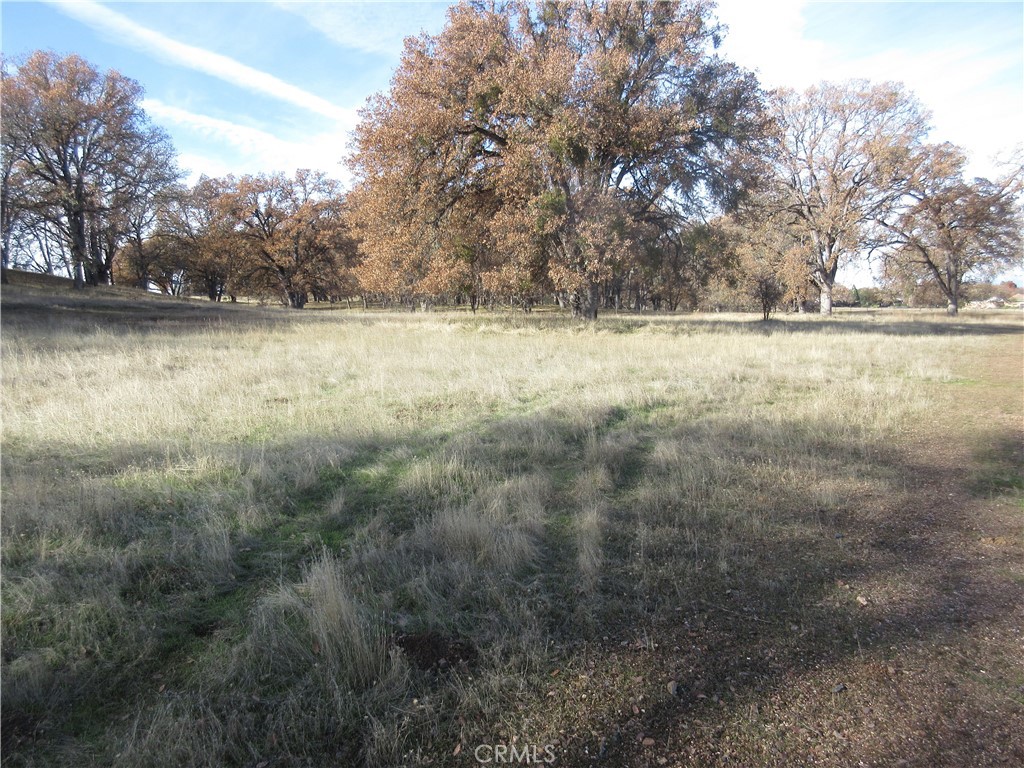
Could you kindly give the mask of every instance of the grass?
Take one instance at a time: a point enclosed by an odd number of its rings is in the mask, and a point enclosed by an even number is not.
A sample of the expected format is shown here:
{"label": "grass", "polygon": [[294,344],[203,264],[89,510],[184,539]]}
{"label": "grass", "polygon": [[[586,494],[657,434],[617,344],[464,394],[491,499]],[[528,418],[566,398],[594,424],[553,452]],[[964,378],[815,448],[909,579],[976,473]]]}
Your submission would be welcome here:
{"label": "grass", "polygon": [[[585,327],[560,316],[279,312],[104,295],[100,301],[16,286],[3,295],[3,760],[12,765],[472,765],[479,744],[552,745],[563,765],[584,765],[600,754],[616,765],[820,762],[984,763],[1020,749],[1020,667],[1012,640],[1020,596],[1020,316],[868,313],[757,322],[746,316],[613,318]],[[922,729],[963,743],[943,753],[926,739],[900,740]],[[935,670],[965,692],[962,706],[945,703]],[[976,745],[961,731],[981,722],[992,743]],[[885,718],[903,730],[892,737],[865,722]],[[967,598],[991,614],[960,616]],[[845,680],[843,689],[822,699],[813,692]],[[922,659],[956,649],[926,669]]]}

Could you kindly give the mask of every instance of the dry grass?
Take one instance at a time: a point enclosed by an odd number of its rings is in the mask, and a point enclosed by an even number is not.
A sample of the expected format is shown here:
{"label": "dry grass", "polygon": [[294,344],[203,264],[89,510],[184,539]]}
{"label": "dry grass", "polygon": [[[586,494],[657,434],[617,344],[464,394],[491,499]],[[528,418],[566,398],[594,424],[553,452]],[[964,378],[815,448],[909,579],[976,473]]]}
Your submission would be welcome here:
{"label": "dry grass", "polygon": [[[715,611],[788,639],[791,626],[813,628],[822,643],[850,625],[858,603],[837,603],[836,577],[880,593],[896,577],[846,544],[916,480],[899,447],[958,392],[968,394],[987,374],[958,368],[959,357],[1005,355],[1020,344],[1020,316],[969,316],[954,323],[935,315],[866,313],[759,323],[747,317],[606,319],[589,328],[558,317],[304,313],[147,307],[46,310],[39,298],[6,291],[3,340],[3,758],[12,764],[233,765],[469,765],[475,744],[533,740],[557,744],[563,765],[584,764],[600,745],[617,706],[638,695],[634,679],[659,679],[657,669],[622,675],[621,647],[657,652],[708,633]],[[578,673],[612,687],[584,700]],[[796,653],[781,662],[795,674],[812,674],[825,657],[802,668]],[[751,689],[738,707],[769,706],[770,694]],[[752,761],[760,743],[743,730],[736,738]],[[685,672],[687,650],[657,660]],[[1011,681],[994,687],[993,698],[1014,696]],[[954,420],[953,441],[976,434]],[[728,675],[709,666],[709,691]],[[1001,480],[990,498],[1017,492]],[[789,757],[809,758],[794,741]]]}

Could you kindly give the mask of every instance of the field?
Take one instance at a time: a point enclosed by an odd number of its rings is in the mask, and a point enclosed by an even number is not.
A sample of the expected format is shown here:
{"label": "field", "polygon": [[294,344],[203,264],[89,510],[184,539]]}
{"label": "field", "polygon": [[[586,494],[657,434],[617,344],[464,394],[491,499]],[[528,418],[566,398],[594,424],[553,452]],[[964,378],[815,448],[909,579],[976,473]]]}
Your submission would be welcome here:
{"label": "field", "polygon": [[502,762],[629,766],[943,766],[1024,764],[1024,544],[1022,426],[1024,327],[1019,313],[967,314],[952,320],[930,313],[851,313],[828,319],[788,316],[765,324],[750,316],[607,316],[588,326],[554,314],[295,312],[11,286],[3,291],[2,491],[3,763],[14,766],[468,766]]}

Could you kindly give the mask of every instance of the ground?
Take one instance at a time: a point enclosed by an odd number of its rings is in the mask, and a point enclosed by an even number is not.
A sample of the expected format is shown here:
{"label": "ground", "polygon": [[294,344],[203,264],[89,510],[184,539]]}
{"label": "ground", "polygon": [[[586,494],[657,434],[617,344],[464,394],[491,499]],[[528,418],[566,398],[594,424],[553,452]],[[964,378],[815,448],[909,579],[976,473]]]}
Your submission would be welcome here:
{"label": "ground", "polygon": [[960,371],[984,371],[992,377],[974,391],[968,408],[954,393],[936,411],[957,414],[955,427],[938,420],[921,423],[889,447],[885,461],[897,464],[907,485],[901,492],[860,500],[857,509],[823,530],[821,548],[809,557],[791,553],[820,592],[814,606],[798,606],[793,624],[772,603],[740,586],[726,591],[715,605],[703,601],[657,618],[642,641],[623,628],[587,653],[588,659],[571,672],[577,683],[553,694],[568,722],[575,712],[595,712],[585,697],[606,701],[603,716],[585,718],[559,735],[575,766],[606,760],[609,765],[752,766],[947,766],[1024,764],[1024,545],[1021,501],[1002,498],[999,489],[1020,485],[1024,436],[1021,431],[1021,364],[1010,351],[958,361]]}
{"label": "ground", "polygon": [[385,313],[216,306],[107,290],[79,292],[17,281],[3,290],[3,761],[5,765],[472,766],[484,759],[577,766],[1024,765],[1024,359],[1020,314],[844,313],[835,318],[625,315],[585,325],[551,314]]}

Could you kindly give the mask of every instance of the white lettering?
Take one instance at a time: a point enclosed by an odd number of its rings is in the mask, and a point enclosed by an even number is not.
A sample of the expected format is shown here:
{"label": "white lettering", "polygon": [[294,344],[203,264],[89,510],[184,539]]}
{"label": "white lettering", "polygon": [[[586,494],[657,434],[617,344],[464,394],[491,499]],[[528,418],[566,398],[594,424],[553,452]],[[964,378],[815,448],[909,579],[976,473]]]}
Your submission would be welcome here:
{"label": "white lettering", "polygon": [[[478,763],[485,764],[493,761],[493,748],[489,745],[484,744],[476,747],[474,751],[474,755]],[[491,753],[485,758],[481,756],[481,752],[487,753],[488,750]]]}

